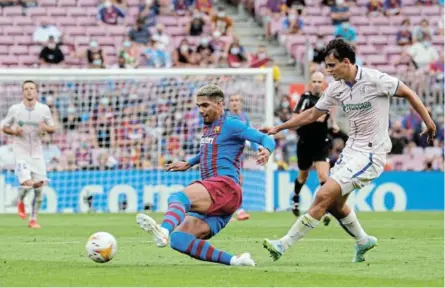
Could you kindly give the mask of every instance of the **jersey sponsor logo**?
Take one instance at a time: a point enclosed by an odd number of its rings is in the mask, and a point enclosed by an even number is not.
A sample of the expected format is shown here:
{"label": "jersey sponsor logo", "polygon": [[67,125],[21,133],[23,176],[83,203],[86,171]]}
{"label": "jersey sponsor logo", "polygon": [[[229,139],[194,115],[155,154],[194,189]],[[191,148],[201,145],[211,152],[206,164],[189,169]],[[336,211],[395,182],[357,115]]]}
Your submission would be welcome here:
{"label": "jersey sponsor logo", "polygon": [[40,125],[36,122],[22,121],[18,121],[18,125],[21,127],[26,126],[31,126],[36,127]]}
{"label": "jersey sponsor logo", "polygon": [[202,137],[200,142],[201,146],[203,144],[213,144],[214,138],[210,137]]}
{"label": "jersey sponsor logo", "polygon": [[216,126],[215,128],[214,126],[213,132],[216,133],[220,133],[221,129],[221,127],[220,126]]}
{"label": "jersey sponsor logo", "polygon": [[345,112],[361,110],[367,110],[371,109],[372,106],[370,102],[368,101],[366,101],[366,102],[354,104],[345,104],[343,101],[341,105],[343,111]]}

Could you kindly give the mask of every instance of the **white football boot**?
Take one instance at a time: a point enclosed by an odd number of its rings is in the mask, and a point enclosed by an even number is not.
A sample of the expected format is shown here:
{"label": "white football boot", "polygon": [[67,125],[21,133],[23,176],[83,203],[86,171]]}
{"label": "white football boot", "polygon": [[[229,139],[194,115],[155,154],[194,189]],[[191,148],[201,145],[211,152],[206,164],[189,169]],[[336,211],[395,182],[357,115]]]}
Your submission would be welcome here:
{"label": "white football boot", "polygon": [[255,266],[255,262],[254,261],[249,253],[244,253],[238,256],[233,256],[230,262],[230,265],[233,266]]}
{"label": "white football boot", "polygon": [[169,239],[169,234],[168,230],[162,227],[152,218],[145,214],[139,213],[136,217],[136,221],[142,230],[152,234],[153,240],[159,248],[160,247],[164,247],[168,245]]}

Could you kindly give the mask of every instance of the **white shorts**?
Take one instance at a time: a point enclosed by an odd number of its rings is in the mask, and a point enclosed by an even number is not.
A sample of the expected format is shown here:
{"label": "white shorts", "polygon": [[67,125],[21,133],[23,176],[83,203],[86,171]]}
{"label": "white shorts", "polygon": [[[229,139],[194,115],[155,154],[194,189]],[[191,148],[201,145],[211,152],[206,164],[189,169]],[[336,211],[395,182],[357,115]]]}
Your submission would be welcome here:
{"label": "white shorts", "polygon": [[341,187],[342,196],[348,194],[356,189],[360,189],[370,183],[371,181],[380,176],[384,169],[386,161],[386,154],[377,154],[361,152],[346,147],[340,155],[334,167],[330,170],[331,174],[330,177],[338,183]]}
{"label": "white shorts", "polygon": [[15,173],[21,185],[28,180],[47,181],[46,167],[45,162],[43,158],[34,158],[30,159],[20,159],[16,161]]}

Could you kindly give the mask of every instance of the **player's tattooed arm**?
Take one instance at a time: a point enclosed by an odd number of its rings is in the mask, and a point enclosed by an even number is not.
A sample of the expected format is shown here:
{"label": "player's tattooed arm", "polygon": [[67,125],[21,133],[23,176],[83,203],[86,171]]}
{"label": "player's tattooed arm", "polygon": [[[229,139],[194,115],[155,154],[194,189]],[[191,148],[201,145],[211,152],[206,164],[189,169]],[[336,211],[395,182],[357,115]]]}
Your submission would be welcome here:
{"label": "player's tattooed arm", "polygon": [[404,98],[409,101],[410,104],[419,115],[420,115],[426,126],[425,130],[421,134],[422,136],[426,134],[428,142],[432,141],[436,134],[436,126],[433,120],[429,114],[427,109],[414,91],[407,86],[400,81],[394,96]]}

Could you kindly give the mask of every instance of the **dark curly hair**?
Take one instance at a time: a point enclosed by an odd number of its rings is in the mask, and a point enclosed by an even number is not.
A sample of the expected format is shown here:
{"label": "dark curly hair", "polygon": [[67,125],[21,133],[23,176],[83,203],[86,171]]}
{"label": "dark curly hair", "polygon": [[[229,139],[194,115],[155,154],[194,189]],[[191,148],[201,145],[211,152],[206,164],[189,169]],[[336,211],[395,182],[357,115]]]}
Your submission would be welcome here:
{"label": "dark curly hair", "polygon": [[349,61],[353,64],[355,64],[356,60],[355,50],[354,49],[351,44],[350,44],[343,39],[341,38],[337,38],[330,41],[325,48],[325,49],[324,53],[325,57],[332,55],[341,62],[345,59],[349,59]]}

